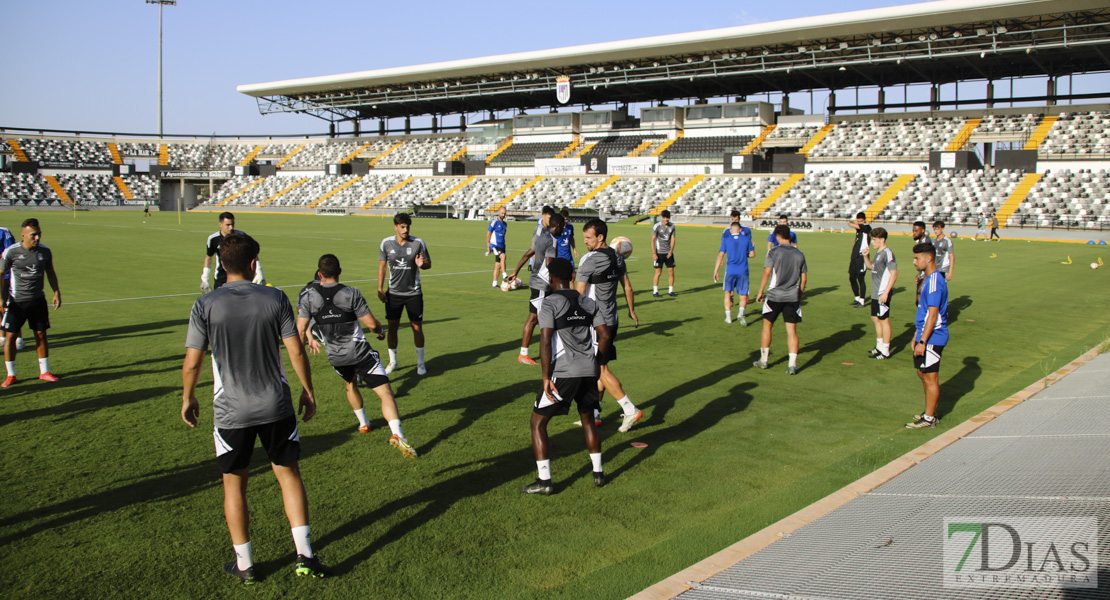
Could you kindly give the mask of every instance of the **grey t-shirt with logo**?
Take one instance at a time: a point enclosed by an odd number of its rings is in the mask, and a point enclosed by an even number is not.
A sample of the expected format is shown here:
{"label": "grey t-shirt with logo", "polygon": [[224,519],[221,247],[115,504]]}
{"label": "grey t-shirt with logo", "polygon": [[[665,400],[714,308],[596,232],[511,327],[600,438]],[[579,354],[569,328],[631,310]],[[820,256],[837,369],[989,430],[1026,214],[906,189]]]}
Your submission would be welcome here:
{"label": "grey t-shirt with logo", "polygon": [[597,377],[599,373],[593,342],[594,327],[605,325],[605,320],[596,303],[572,290],[559,290],[546,295],[538,313],[540,329],[551,328],[555,330],[552,339],[552,377]]}
{"label": "grey t-shirt with logo", "polygon": [[[614,327],[618,326],[619,312],[616,299],[618,285],[627,271],[622,256],[608,248],[603,248],[596,251],[589,252],[581,258],[576,277],[577,281],[587,283],[585,296],[595,301],[598,305],[605,319],[607,326]],[[591,278],[595,278],[599,280],[592,283]]]}
{"label": "grey t-shirt with logo", "polygon": [[877,253],[872,263],[872,290],[871,299],[878,300],[883,292],[889,291],[892,273],[897,271],[897,264],[892,250],[888,246]]}
{"label": "grey t-shirt with logo", "polygon": [[397,296],[410,296],[417,295],[422,293],[419,270],[415,263],[415,258],[417,254],[423,255],[425,261],[430,261],[430,255],[426,246],[422,239],[411,235],[404,245],[398,243],[395,235],[384,238],[380,246],[379,260],[387,262],[389,273],[388,293]]}
{"label": "grey t-shirt with logo", "polygon": [[46,272],[52,268],[52,251],[47,247],[40,244],[28,250],[20,243],[15,243],[7,248],[0,259],[0,272],[10,272],[9,292],[11,300],[17,302],[24,302],[45,297],[44,284]]}
{"label": "grey t-shirt with logo", "polygon": [[780,245],[767,253],[764,267],[771,267],[772,271],[766,294],[766,301],[783,302],[799,302],[800,275],[807,272],[806,260],[803,253],[795,247],[790,245]]}
{"label": "grey t-shirt with logo", "polygon": [[295,414],[281,354],[282,340],[298,336],[291,302],[281,290],[244,281],[233,281],[196,300],[191,311],[185,346],[193,349],[210,350],[212,355],[214,423],[219,428],[236,429],[276,422]]}
{"label": "grey t-shirt with logo", "polygon": [[[318,318],[319,314],[324,308],[324,299],[317,290],[310,286],[298,297],[298,318],[315,319],[315,328],[323,338],[329,361],[334,367],[356,365],[371,359],[378,360],[365,336],[360,322],[356,320],[339,323],[327,323]],[[357,288],[345,286],[335,294],[332,303],[338,310],[351,313],[358,319],[371,313],[363,295]],[[325,288],[337,287],[337,283],[320,284]]]}
{"label": "grey t-shirt with logo", "polygon": [[934,240],[933,244],[936,251],[935,262],[937,269],[943,273],[947,274],[951,265],[951,257],[953,254],[953,242],[949,236]]}
{"label": "grey t-shirt with logo", "polygon": [[556,241],[549,231],[545,231],[534,238],[532,249],[534,253],[533,268],[529,281],[530,288],[542,291],[549,289],[548,258],[557,258],[557,246]]}
{"label": "grey t-shirt with logo", "polygon": [[675,226],[672,222],[665,225],[660,221],[653,226],[653,234],[655,238],[656,254],[664,257],[671,252],[672,246],[672,239],[675,233]]}

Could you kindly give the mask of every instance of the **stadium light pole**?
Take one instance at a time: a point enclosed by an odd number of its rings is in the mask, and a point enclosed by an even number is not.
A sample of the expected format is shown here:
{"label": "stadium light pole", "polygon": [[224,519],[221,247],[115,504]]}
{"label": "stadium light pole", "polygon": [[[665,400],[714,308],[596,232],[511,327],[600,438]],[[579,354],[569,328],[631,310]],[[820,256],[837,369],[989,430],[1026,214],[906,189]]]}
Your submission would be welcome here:
{"label": "stadium light pole", "polygon": [[144,0],[148,4],[157,4],[159,9],[158,34],[158,101],[157,114],[158,132],[160,139],[163,135],[163,95],[162,72],[162,49],[163,45],[162,34],[162,9],[164,5],[176,5],[176,0]]}

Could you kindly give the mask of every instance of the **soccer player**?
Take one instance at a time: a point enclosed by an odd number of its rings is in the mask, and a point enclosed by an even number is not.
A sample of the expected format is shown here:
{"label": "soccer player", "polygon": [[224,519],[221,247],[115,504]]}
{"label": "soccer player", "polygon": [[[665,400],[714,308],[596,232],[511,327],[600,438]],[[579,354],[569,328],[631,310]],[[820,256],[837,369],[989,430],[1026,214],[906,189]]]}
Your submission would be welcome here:
{"label": "soccer player", "polygon": [[[623,257],[607,245],[607,225],[599,219],[592,219],[583,226],[583,238],[588,251],[581,259],[576,282],[577,292],[594,301],[604,317],[610,340],[605,364],[601,365],[598,383],[599,403],[607,389],[623,410],[623,421],[618,431],[627,432],[644,414],[630,400],[619,380],[612,372],[608,365],[617,358],[615,344],[619,323],[619,311],[617,305],[617,290],[618,282],[623,288],[629,316],[638,328],[638,318],[634,310],[634,295]],[[599,416],[595,415],[595,426]]]}
{"label": "soccer player", "polygon": [[[10,284],[11,278],[10,273],[5,272],[0,283],[0,307],[5,306],[10,295]],[[4,227],[0,227],[0,254],[9,247],[17,243],[15,238],[8,228]],[[24,349],[24,342],[20,332],[16,332],[16,350],[20,351]]]}
{"label": "soccer player", "polygon": [[730,235],[722,237],[713,277],[714,282],[718,282],[720,266],[727,256],[725,272],[724,291],[725,323],[732,323],[733,292],[736,292],[739,305],[738,321],[743,326],[747,326],[745,311],[749,296],[749,270],[748,259],[755,256],[754,248],[750,229],[742,226],[738,220],[730,224]]}
{"label": "soccer player", "polygon": [[[547,232],[549,225],[550,216],[556,214],[554,208],[546,205],[542,207],[540,216],[537,220],[535,228],[532,235],[532,245],[534,245],[539,237]],[[528,265],[530,272],[534,267],[533,263],[534,257],[529,259]]]}
{"label": "soccer player", "polygon": [[660,212],[661,221],[653,226],[651,244],[654,269],[653,290],[652,296],[656,299],[660,297],[658,286],[663,266],[668,268],[668,296],[673,297],[678,296],[674,291],[674,252],[676,244],[675,225],[670,222],[671,213],[668,209]]}
{"label": "soccer player", "polygon": [[[429,270],[432,265],[427,246],[422,239],[410,235],[411,217],[405,213],[397,213],[393,219],[395,235],[384,238],[380,245],[377,290],[378,297],[385,305],[388,325],[387,340],[389,362],[385,369],[387,376],[397,367],[398,328],[402,310],[407,312],[413,334],[417,357],[417,375],[426,375],[425,354],[425,338],[422,326],[424,305],[419,270]],[[388,289],[383,291],[388,267]]]}
{"label": "soccer player", "polygon": [[740,223],[741,213],[737,210],[732,210],[730,214],[730,223],[728,227],[724,228],[722,235],[722,239],[731,235],[731,225],[735,223]]}
{"label": "soccer player", "polygon": [[379,397],[382,413],[392,433],[389,443],[407,458],[416,458],[417,453],[403,434],[397,408],[389,381],[378,355],[369,344],[362,330],[360,323],[378,335],[379,341],[386,337],[380,323],[374,318],[361,292],[357,288],[341,285],[337,279],[342,271],[338,257],[326,253],[318,261],[318,281],[310,283],[298,299],[297,329],[301,339],[307,341],[309,350],[317,354],[321,344],[309,333],[310,321],[314,324],[314,333],[322,338],[329,362],[346,383],[347,399],[359,422],[359,433],[368,433],[371,428],[365,413],[363,398],[358,388],[360,381]]}
{"label": "soccer player", "polygon": [[[921,244],[933,244],[926,231],[926,226],[924,221],[915,221],[912,226],[912,236],[915,246]],[[915,304],[919,301],[921,286],[925,276],[922,270],[918,270],[915,280],[915,286],[916,290],[915,297]],[[915,268],[917,263],[915,262]]]}
{"label": "soccer player", "polygon": [[49,327],[49,314],[44,291],[44,279],[48,281],[53,291],[51,304],[56,311],[62,304],[58,279],[53,266],[52,251],[41,243],[41,229],[37,219],[29,218],[21,223],[21,243],[8,246],[0,257],[0,272],[10,276],[10,280],[7,299],[0,311],[3,317],[0,326],[5,333],[4,354],[7,375],[0,387],[6,388],[16,383],[15,358],[17,350],[16,339],[25,322],[35,334],[40,374],[38,379],[50,382],[60,381],[49,370],[47,331]]}
{"label": "soccer player", "polygon": [[850,261],[848,273],[854,296],[851,306],[856,307],[865,306],[866,290],[866,257],[869,251],[869,239],[872,229],[866,222],[866,216],[863,211],[856,214],[856,220],[847,222],[849,226],[856,230]]}
{"label": "soccer player", "polygon": [[948,283],[936,267],[936,248],[931,244],[918,244],[913,249],[915,266],[926,274],[915,319],[914,350],[914,363],[923,385],[925,397],[925,412],[915,416],[913,421],[906,424],[906,428],[922,428],[935,427],[939,420],[935,415],[939,397],[939,367],[944,348],[949,342],[948,319]]}
{"label": "soccer player", "polygon": [[574,229],[569,217],[569,211],[565,208],[560,211],[565,223],[563,231],[558,240],[557,251],[557,256],[565,259],[571,262],[573,269],[574,261],[580,256],[576,249],[574,234]]}
{"label": "soccer player", "polygon": [[[244,232],[235,229],[235,218],[232,212],[223,212],[218,216],[219,230],[208,237],[206,244],[206,255],[203,266],[200,290],[203,295],[224,284],[226,280],[226,272],[220,258],[219,249],[224,238],[233,233],[243,234]],[[260,263],[258,263],[252,283],[264,285],[265,281]],[[215,275],[214,286],[209,285],[209,278],[212,273],[211,269],[213,257],[215,257]]]}
{"label": "soccer player", "polygon": [[[772,230],[767,239],[767,250],[768,252],[779,245],[779,242],[775,234],[775,230]],[[778,218],[779,225],[789,227],[788,215],[780,215]],[[790,232],[789,244],[795,247],[798,245],[796,233]]]}
{"label": "soccer player", "polygon": [[550,224],[548,228],[539,234],[533,236],[533,244],[520,260],[513,273],[508,278],[509,282],[516,279],[520,270],[529,259],[535,258],[535,264],[529,279],[530,298],[529,303],[529,315],[523,327],[522,342],[518,362],[531,365],[537,364],[528,354],[533,331],[538,321],[538,310],[550,288],[548,270],[549,263],[557,256],[557,239],[560,235],[565,224],[562,216],[553,212],[549,214],[545,213],[541,218]]}
{"label": "soccer player", "polygon": [[890,298],[893,293],[893,287],[898,278],[897,265],[893,252],[887,245],[888,232],[880,227],[871,230],[871,244],[876,251],[874,261],[865,253],[866,268],[872,270],[871,318],[875,326],[876,336],[876,345],[869,355],[873,358],[880,360],[890,359],[891,326],[890,321]]}
{"label": "soccer player", "polygon": [[998,235],[999,222],[997,218],[997,214],[992,212],[990,220],[991,229],[989,241],[994,240],[997,236],[999,243],[1001,240],[999,233]]}
{"label": "soccer player", "polygon": [[498,210],[497,216],[489,224],[486,237],[486,257],[492,252],[494,256],[494,266],[492,287],[499,288],[498,274],[503,281],[507,276],[506,260],[505,251],[507,246],[506,241],[507,230],[506,209],[503,205]]}
{"label": "soccer player", "polygon": [[936,249],[936,261],[937,269],[940,271],[947,281],[951,281],[954,275],[954,264],[955,260],[954,251],[954,244],[952,238],[945,235],[945,224],[943,220],[938,220],[933,223],[933,229],[935,236],[933,244]]}
{"label": "soccer player", "polygon": [[977,219],[977,232],[974,238],[977,242],[981,236],[986,236],[986,220],[982,212],[979,212]]}
{"label": "soccer player", "polygon": [[[762,310],[764,321],[761,337],[760,360],[753,363],[756,367],[767,369],[773,325],[779,314],[783,315],[787,335],[788,355],[789,359],[787,373],[793,376],[796,372],[796,362],[800,344],[795,325],[803,320],[800,304],[807,282],[807,269],[804,254],[791,244],[791,232],[787,225],[779,225],[773,230],[779,244],[767,253],[763,275],[756,301],[764,303]],[[764,289],[767,294],[764,302]]]}
{"label": "soccer player", "polygon": [[[316,411],[309,361],[296,330],[294,313],[288,298],[278,289],[252,284],[260,246],[246,234],[229,234],[221,243],[220,260],[227,275],[225,285],[195,301],[190,315],[182,373],[183,387],[181,418],[189,427],[197,427],[200,411],[195,391],[205,351],[211,348],[214,385],[214,433],[217,465],[223,474],[224,511],[236,559],[224,564],[224,572],[246,584],[254,582],[246,493],[250,461],[256,437],[260,438],[280,487],[297,554],[295,569],[297,576],[322,577],[330,573],[311,549],[307,498],[299,467],[300,444],[296,414],[301,413],[306,423]],[[303,389],[295,414],[279,348],[284,346]]]}
{"label": "soccer player", "polygon": [[[552,291],[543,301],[539,315],[541,334],[540,352],[543,388],[537,393],[530,423],[533,448],[538,472],[537,481],[520,488],[522,493],[550,495],[553,491],[550,470],[547,425],[552,416],[569,414],[571,400],[576,403],[585,434],[595,485],[601,488],[605,483],[602,462],[600,437],[593,420],[594,411],[598,408],[598,367],[607,363],[609,335],[602,312],[596,303],[568,287],[573,268],[569,261],[556,257],[547,265]],[[597,339],[596,351],[593,340],[595,334]]]}

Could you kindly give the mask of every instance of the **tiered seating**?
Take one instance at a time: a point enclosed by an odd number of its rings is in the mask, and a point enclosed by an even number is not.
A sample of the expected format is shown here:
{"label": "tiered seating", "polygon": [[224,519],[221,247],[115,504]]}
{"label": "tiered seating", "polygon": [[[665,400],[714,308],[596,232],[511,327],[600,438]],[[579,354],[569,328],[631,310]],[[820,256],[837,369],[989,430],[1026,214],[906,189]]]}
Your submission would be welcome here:
{"label": "tiered seating", "polygon": [[1083,113],[1062,113],[1038,150],[1040,155],[1075,155],[1079,156],[1110,153],[1110,133],[1107,133],[1107,124],[1110,120],[1110,112],[1100,111]]}
{"label": "tiered seating", "polygon": [[[262,182],[234,197],[224,207],[245,206],[254,206],[264,202],[290,185],[298,181],[298,177],[282,177],[275,176],[262,178]],[[232,190],[232,193],[237,190]]]}
{"label": "tiered seating", "polygon": [[818,144],[807,154],[812,159],[844,158],[848,159],[870,157],[897,160],[901,159],[926,160],[930,151],[943,151],[956,136],[967,120],[962,118],[929,118],[911,119],[847,121],[841,122]]}
{"label": "tiered seating", "polygon": [[0,198],[12,200],[27,199],[35,199],[42,200],[59,198],[41,175],[23,173],[13,174],[0,172]]}
{"label": "tiered seating", "polygon": [[507,210],[518,211],[539,211],[546,205],[558,208],[566,207],[571,205],[603,182],[607,178],[599,176],[592,177],[546,177],[512,200],[507,206]]}
{"label": "tiered seating", "polygon": [[253,182],[261,178],[258,177],[236,176],[228,180],[216,190],[215,194],[206,202],[202,204],[208,206],[218,206],[229,197]]}
{"label": "tiered seating", "polygon": [[702,216],[724,217],[734,209],[746,214],[786,180],[785,176],[771,176],[769,177],[707,177],[668,208],[672,213],[691,217]]}
{"label": "tiered seating", "polygon": [[[309,177],[307,181],[275,199],[265,206],[272,207],[306,207],[345,182],[355,178],[353,175],[333,176],[318,175]],[[278,191],[302,179],[301,177],[274,177],[273,179],[286,179],[284,186],[279,187]]]}
{"label": "tiered seating", "polygon": [[816,125],[798,126],[784,126],[780,125],[773,130],[763,142],[763,146],[774,147],[801,147],[820,130],[821,126]]}
{"label": "tiered seating", "polygon": [[983,118],[973,134],[973,140],[979,140],[987,137],[1000,139],[1011,136],[1015,139],[1025,140],[1030,136],[1042,119],[1042,114],[1024,114],[1022,115],[990,115]]}
{"label": "tiered seating", "polygon": [[938,218],[954,224],[973,224],[979,211],[989,215],[1004,204],[1014,189],[1024,176],[1024,172],[1003,169],[992,171],[926,171],[916,177],[875,220],[910,222],[918,219],[931,221]]}
{"label": "tiered seating", "polygon": [[254,145],[246,144],[193,143],[187,144],[176,143],[168,145],[169,164],[176,168],[195,169],[215,169],[228,170],[237,165],[254,149]]}
{"label": "tiered seating", "polygon": [[142,156],[146,157],[153,156],[157,156],[159,152],[159,143],[153,143],[123,142],[117,144],[118,150],[123,157],[138,156]]}
{"label": "tiered seating", "polygon": [[18,140],[20,146],[32,161],[70,161],[112,163],[113,159],[105,143],[80,140],[63,140],[27,138]]}
{"label": "tiered seating", "polygon": [[1062,227],[1105,228],[1110,226],[1110,175],[1104,170],[1095,171],[1086,169],[1078,171],[1048,171],[1035,185],[1026,199],[1008,221],[1009,225],[1019,225],[1043,227]]}
{"label": "tiered seating", "polygon": [[445,160],[460,151],[466,144],[465,138],[458,136],[430,138],[416,138],[405,141],[403,145],[380,160],[375,166],[379,168],[393,166],[427,166],[438,160]]}
{"label": "tiered seating", "polygon": [[[322,169],[329,164],[336,164],[355,151],[362,145],[347,141],[339,142],[307,144],[299,151],[281,165],[282,169],[312,168],[317,169]],[[275,162],[279,161],[297,146],[292,144]],[[283,144],[282,149],[286,149]],[[260,155],[265,154],[265,150]]]}
{"label": "tiered seating", "polygon": [[593,156],[622,157],[627,156],[644,142],[649,139],[656,139],[663,140],[664,136],[657,136],[652,138],[636,136],[610,136],[601,138],[583,139],[583,145],[596,144],[583,156]]}
{"label": "tiered seating", "polygon": [[651,209],[661,203],[688,181],[688,177],[675,176],[677,177],[649,177],[621,178],[603,190],[585,205],[590,208],[597,208],[609,213],[638,214],[646,213]]}
{"label": "tiered seating", "polygon": [[686,137],[677,139],[671,146],[664,151],[660,157],[660,162],[670,164],[711,163],[720,163],[723,153],[738,153],[748,146],[754,138],[753,136],[715,136],[713,137]]}
{"label": "tiered seating", "polygon": [[139,175],[133,176],[125,176],[122,178],[135,199],[146,200],[152,200],[160,197],[159,184],[159,180],[151,176]]}
{"label": "tiered seating", "polygon": [[553,158],[568,146],[569,142],[545,142],[541,143],[514,143],[495,157],[490,164],[496,166],[531,166],[536,158]]}
{"label": "tiered seating", "polygon": [[75,201],[80,200],[123,200],[124,196],[110,175],[84,175],[62,174],[55,177],[68,196]]}
{"label": "tiered seating", "polygon": [[477,179],[448,197],[444,202],[448,203],[461,210],[478,209],[483,211],[498,203],[532,179],[531,177],[486,177]]}
{"label": "tiered seating", "polygon": [[[318,204],[316,208],[331,207],[342,207],[359,208],[406,179],[405,175],[389,175],[385,176],[373,175],[364,176],[354,184],[350,185]],[[344,182],[338,181],[335,185],[330,187],[327,191],[334,189]],[[386,208],[386,206],[375,205],[375,208]],[[322,197],[323,193],[316,195],[316,198]],[[327,179],[337,180],[333,176]]]}
{"label": "tiered seating", "polygon": [[828,171],[808,173],[773,204],[768,214],[788,214],[793,217],[805,219],[847,219],[868,208],[893,182],[898,175],[892,171],[860,172]]}
{"label": "tiered seating", "polygon": [[[381,203],[382,207],[400,210],[407,209],[417,204],[429,204],[452,188],[460,183],[464,179],[452,177],[423,177],[416,179],[407,185],[386,197]],[[450,199],[443,201],[450,203]]]}

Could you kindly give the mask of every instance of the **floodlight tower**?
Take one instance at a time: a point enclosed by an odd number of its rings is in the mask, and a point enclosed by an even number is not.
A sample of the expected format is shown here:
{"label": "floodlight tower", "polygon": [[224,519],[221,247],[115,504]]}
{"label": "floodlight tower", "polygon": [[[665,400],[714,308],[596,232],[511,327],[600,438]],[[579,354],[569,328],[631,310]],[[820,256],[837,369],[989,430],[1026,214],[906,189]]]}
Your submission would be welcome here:
{"label": "floodlight tower", "polygon": [[157,115],[158,131],[159,137],[163,137],[163,95],[162,72],[162,9],[164,5],[176,5],[176,0],[144,0],[148,4],[155,4],[159,6],[158,37],[158,102]]}

